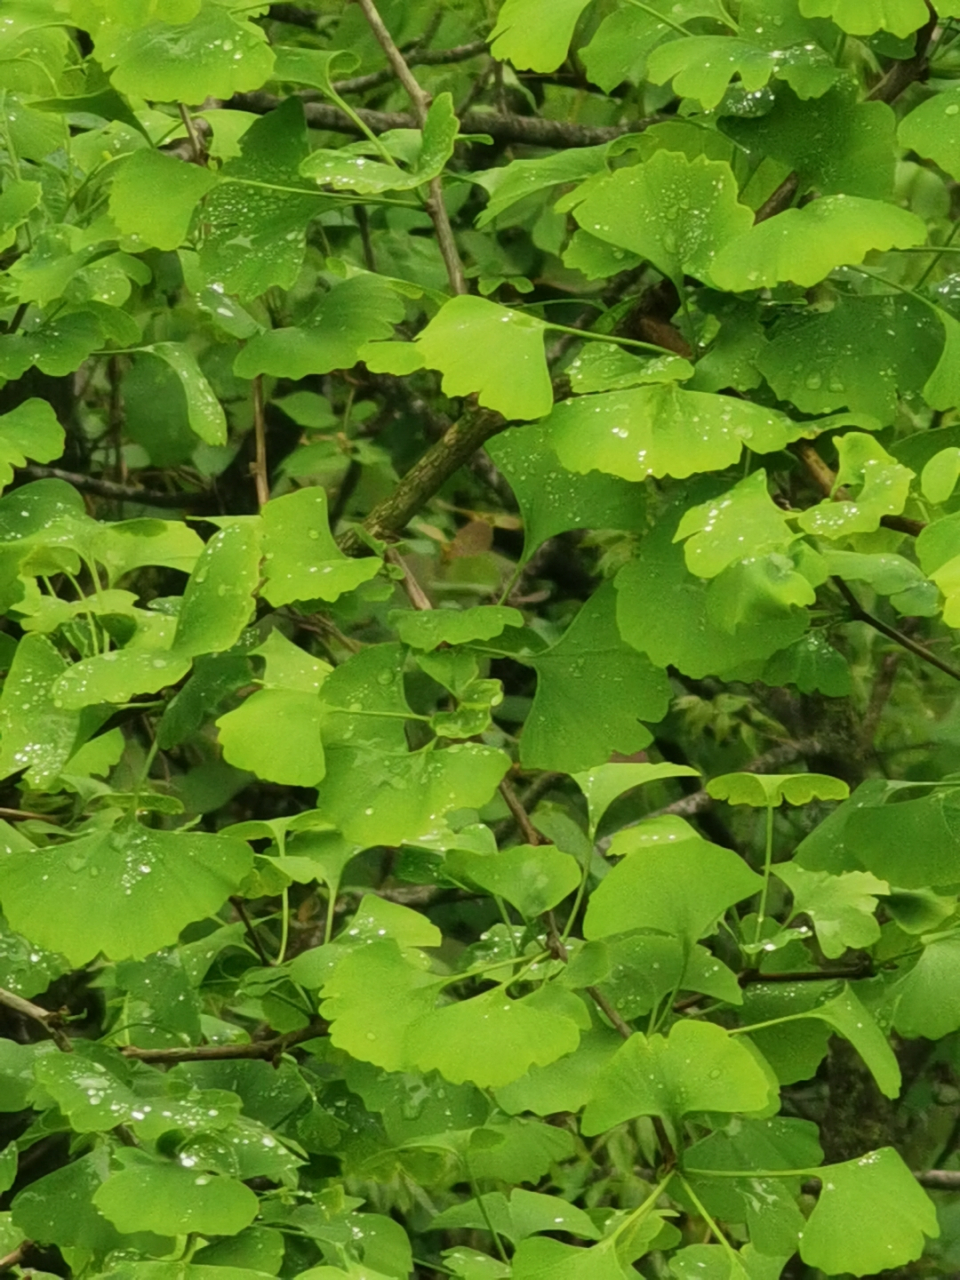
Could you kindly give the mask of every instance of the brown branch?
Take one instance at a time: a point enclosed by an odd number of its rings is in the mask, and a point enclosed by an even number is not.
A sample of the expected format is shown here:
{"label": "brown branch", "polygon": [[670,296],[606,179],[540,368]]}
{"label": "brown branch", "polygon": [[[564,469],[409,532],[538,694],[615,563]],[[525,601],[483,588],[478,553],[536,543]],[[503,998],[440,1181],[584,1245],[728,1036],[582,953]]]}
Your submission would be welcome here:
{"label": "brown branch", "polygon": [[[487,44],[486,40],[478,40],[463,45],[437,50],[412,50],[404,55],[407,66],[422,65],[446,65],[468,60],[486,52]],[[333,89],[342,96],[347,93],[361,92],[377,87],[395,78],[396,72],[392,66],[369,74],[333,82]]]}
{"label": "brown branch", "polygon": [[266,447],[266,430],[263,394],[262,375],[257,375],[252,382],[253,413],[255,445],[255,460],[249,467],[254,478],[258,507],[263,507],[269,500],[270,494]]}
{"label": "brown branch", "polygon": [[0,1004],[41,1025],[62,1052],[72,1052],[73,1047],[69,1038],[63,1031],[61,1025],[63,1014],[47,1010],[3,988],[0,988]]}
{"label": "brown branch", "polygon": [[[482,133],[491,136],[497,142],[543,147],[567,148],[600,145],[629,133],[639,132],[665,118],[659,114],[616,126],[590,126],[506,113],[475,111],[460,116],[461,133],[469,134]],[[307,123],[312,128],[362,137],[364,131],[339,107],[327,103],[305,102],[304,107]],[[354,113],[372,133],[379,134],[392,129],[417,127],[417,121],[412,114],[357,108]],[[231,109],[241,109],[256,114],[266,114],[276,109],[282,101],[276,96],[261,92],[234,95],[228,104]]]}
{"label": "brown branch", "polygon": [[914,655],[956,680],[960,681],[960,670],[940,658],[934,653],[905,634],[865,610],[847,583],[835,576],[832,581],[849,606],[852,618],[867,624]]}
{"label": "brown branch", "polygon": [[745,971],[738,976],[738,982],[741,987],[758,984],[781,984],[818,981],[857,980],[876,976],[876,971],[872,963],[868,962],[864,965],[778,973],[766,973],[753,969]]}
{"label": "brown branch", "polygon": [[[509,425],[501,415],[475,407],[469,409],[447,430],[442,438],[430,447],[404,476],[390,495],[376,506],[364,522],[363,528],[375,538],[386,539],[398,535],[425,503],[488,439],[502,431]],[[347,530],[338,540],[340,547],[348,554],[357,554],[365,543],[355,530]]]}
{"label": "brown branch", "polygon": [[33,1248],[33,1242],[29,1240],[24,1240],[15,1249],[6,1255],[0,1258],[0,1273],[7,1271],[21,1264],[29,1249]]}
{"label": "brown branch", "polygon": [[799,186],[799,179],[796,172],[791,172],[779,185],[763,203],[755,214],[755,223],[760,223],[786,210],[791,204]]}
{"label": "brown branch", "polygon": [[256,933],[253,923],[248,914],[243,899],[232,895],[230,901],[244,926],[248,939],[259,958],[263,967],[271,967],[272,962],[266,953],[261,941]]}
{"label": "brown branch", "polygon": [[[524,809],[528,813],[535,808],[539,800],[559,781],[563,779],[564,775],[554,772],[544,772],[532,782],[519,800]],[[502,820],[492,829],[498,841],[505,839],[517,823],[512,813],[510,817]]]}
{"label": "brown branch", "polygon": [[532,846],[538,846],[543,842],[540,834],[533,825],[525,807],[517,795],[511,783],[505,777],[499,785],[500,792],[508,808],[526,843]]}
{"label": "brown branch", "polygon": [[315,1020],[306,1027],[269,1040],[257,1041],[250,1043],[195,1046],[151,1049],[132,1046],[123,1047],[120,1051],[123,1056],[140,1061],[167,1064],[196,1061],[211,1061],[245,1059],[273,1059],[298,1044],[325,1034],[327,1030],[327,1023]]}
{"label": "brown branch", "polygon": [[191,160],[195,165],[204,166],[207,158],[203,139],[197,128],[196,123],[185,105],[180,102],[179,107],[180,116],[187,133],[190,146]]}
{"label": "brown branch", "polygon": [[0,807],[0,819],[11,821],[26,820],[37,820],[47,822],[53,825],[60,825],[54,817],[30,811]]}
{"label": "brown branch", "polygon": [[394,548],[388,548],[385,558],[389,562],[400,568],[403,574],[402,583],[403,588],[413,609],[420,611],[433,610],[433,605],[410,568]]}
{"label": "brown branch", "polygon": [[[848,491],[844,487],[836,488],[836,475],[820,456],[813,444],[809,441],[800,440],[789,446],[791,451],[803,464],[811,479],[826,497],[839,501],[851,501]],[[918,536],[926,526],[925,522],[900,515],[887,515],[880,518],[881,526],[913,536]]]}
{"label": "brown branch", "polygon": [[215,510],[216,500],[211,493],[174,493],[153,490],[92,477],[54,467],[29,464],[18,469],[19,474],[35,479],[55,478],[68,482],[81,492],[122,501],[130,501],[153,507]]}
{"label": "brown branch", "polygon": [[[419,128],[425,128],[431,98],[419,84],[383,21],[373,0],[357,0],[371,31],[383,50],[393,70],[411,100]],[[442,178],[438,175],[429,182],[429,195],[425,206],[436,233],[438,246],[446,268],[451,289],[455,295],[468,293],[463,267],[444,200]]]}

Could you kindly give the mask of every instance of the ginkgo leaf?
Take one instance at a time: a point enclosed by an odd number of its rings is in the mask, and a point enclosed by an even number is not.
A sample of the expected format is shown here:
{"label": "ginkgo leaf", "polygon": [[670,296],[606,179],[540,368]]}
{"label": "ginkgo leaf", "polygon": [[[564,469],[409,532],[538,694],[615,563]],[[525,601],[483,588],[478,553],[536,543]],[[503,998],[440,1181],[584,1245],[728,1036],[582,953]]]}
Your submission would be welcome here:
{"label": "ginkgo leaf", "polygon": [[553,71],[564,61],[578,19],[590,0],[505,0],[500,8],[496,24],[490,36],[492,55],[499,60],[512,62],[516,68],[545,72]]}
{"label": "ginkgo leaf", "polygon": [[525,918],[534,919],[555,906],[578,887],[581,879],[581,871],[576,859],[550,845],[519,845],[489,854],[480,854],[462,850],[452,850],[445,856],[444,865],[445,872],[459,880],[465,879],[511,902]]}
{"label": "ginkgo leaf", "polygon": [[4,488],[10,483],[15,468],[24,466],[29,458],[45,463],[61,457],[64,446],[64,433],[50,404],[38,398],[30,398],[23,401],[15,408],[0,415],[0,488]]}
{"label": "ginkgo leaf", "polygon": [[921,474],[921,491],[928,502],[939,505],[947,501],[952,494],[960,477],[960,448],[952,447],[938,452],[926,463]]}
{"label": "ginkgo leaf", "polygon": [[461,645],[476,640],[489,640],[501,634],[506,627],[523,626],[523,616],[518,609],[504,606],[476,606],[464,609],[405,610],[392,612],[388,617],[401,640],[413,648],[429,652],[435,650],[440,644]]}
{"label": "ginkgo leaf", "polygon": [[878,528],[883,515],[901,513],[906,503],[913,472],[895,461],[872,436],[856,432],[848,432],[836,441],[840,462],[837,474],[837,486],[859,485],[857,499],[836,501],[826,500],[802,512],[797,518],[798,525],[807,532],[819,537],[836,538],[855,533],[870,532]]}
{"label": "ginkgo leaf", "polygon": [[633,1034],[599,1075],[592,1098],[583,1114],[582,1129],[588,1135],[595,1135],[636,1116],[657,1115],[668,1121],[676,1130],[683,1115],[699,1111],[750,1112],[765,1108],[771,1091],[767,1075],[747,1048],[716,1024],[681,1019],[672,1028],[668,1036]]}
{"label": "ginkgo leaf", "polygon": [[317,485],[286,494],[265,504],[262,510],[264,566],[266,581],[263,591],[265,598],[276,607],[295,601],[316,599],[331,601],[376,576],[382,567],[378,557],[349,558],[338,548],[329,527],[327,496],[322,486]]}
{"label": "ginkgo leaf", "polygon": [[953,88],[938,92],[919,104],[901,120],[897,135],[900,145],[934,161],[954,178],[960,177],[960,89]]}
{"label": "ginkgo leaf", "polygon": [[754,217],[749,209],[738,202],[738,185],[729,164],[700,157],[690,161],[680,153],[663,149],[642,164],[617,170],[600,184],[588,184],[588,194],[573,212],[580,226],[593,235],[642,256],[675,281],[681,281],[685,272],[709,280],[715,258],[725,245],[747,232]]}
{"label": "ginkgo leaf", "polygon": [[769,497],[766,472],[758,470],[716,500],[687,509],[674,536],[676,541],[687,539],[684,551],[687,568],[699,578],[713,578],[729,565],[747,555],[759,555],[784,549],[794,538],[784,514]]}
{"label": "ginkgo leaf", "polygon": [[836,876],[820,871],[808,871],[792,862],[776,865],[775,873],[790,889],[794,899],[794,912],[807,914],[813,924],[822,951],[828,958],[836,959],[848,948],[868,948],[880,939],[880,926],[875,914],[878,903],[877,894],[887,895],[891,886],[867,872],[850,872]]}
{"label": "ginkgo leaf", "polygon": [[93,1203],[121,1232],[148,1231],[175,1236],[183,1230],[208,1235],[235,1235],[249,1225],[258,1214],[259,1203],[255,1193],[238,1180],[197,1170],[175,1161],[159,1161],[134,1147],[123,1151],[123,1168],[109,1177],[94,1194]]}
{"label": "ginkgo leaf", "polygon": [[259,583],[261,551],[257,528],[251,524],[238,522],[220,530],[204,547],[185,589],[172,649],[178,656],[191,657],[206,653],[221,652],[232,647],[249,621],[254,608],[253,595]]}
{"label": "ginkgo leaf", "polygon": [[605,764],[585,772],[574,775],[574,779],[587,800],[590,832],[594,834],[598,829],[603,816],[614,800],[626,792],[647,783],[676,777],[700,777],[699,772],[690,766],[670,763],[624,763]]}
{"label": "ginkgo leaf", "polygon": [[0,250],[5,250],[16,242],[17,235],[16,230],[39,204],[42,198],[42,187],[40,183],[21,180],[5,181],[3,192],[0,196]]}
{"label": "ginkgo leaf", "polygon": [[924,1037],[933,1040],[939,1040],[955,1031],[960,1025],[960,938],[947,936],[927,941],[915,965],[896,981],[895,988],[897,999],[893,1024],[899,1034],[908,1038]]}
{"label": "ginkgo leaf", "polygon": [[100,703],[127,703],[138,695],[155,692],[178,683],[191,668],[191,657],[162,650],[127,649],[113,651],[82,660],[68,668],[54,682],[52,692],[56,703],[68,709],[75,710]]}
{"label": "ginkgo leaf", "polygon": [[960,359],[960,322],[942,309],[938,308],[936,314],[945,333],[945,341],[938,363],[923,388],[924,397],[932,408],[943,410],[952,408],[960,402],[960,377],[957,370]]}
{"label": "ginkgo leaf", "polygon": [[[513,1257],[511,1274],[514,1280],[627,1280],[633,1268],[625,1266],[618,1255],[615,1238],[587,1248],[578,1248],[550,1238],[532,1238],[521,1242]],[[662,1221],[655,1216],[654,1220],[658,1230]]]}
{"label": "ginkgo leaf", "polygon": [[80,726],[78,714],[59,705],[53,691],[54,683],[70,668],[57,649],[44,635],[28,634],[18,644],[0,694],[0,776],[6,777],[25,768],[27,780],[35,787],[43,788],[57,776],[75,750]]}
{"label": "ginkgo leaf", "polygon": [[616,621],[616,593],[612,583],[606,583],[585,603],[565,633],[550,649],[524,660],[537,671],[537,690],[520,739],[520,756],[524,766],[572,772],[605,762],[614,750],[629,754],[647,745],[652,737],[642,721],[658,722],[666,713],[670,698],[670,686],[666,674],[622,639]]}
{"label": "ginkgo leaf", "polygon": [[671,383],[569,399],[557,405],[548,420],[551,441],[563,465],[580,474],[596,469],[630,480],[642,480],[652,475],[684,478],[696,472],[722,470],[738,461],[745,445],[756,453],[775,452],[806,432],[804,425],[791,422],[784,414],[741,399],[707,393],[682,390]]}
{"label": "ginkgo leaf", "polygon": [[925,1236],[936,1238],[940,1233],[935,1207],[895,1149],[885,1147],[844,1163],[822,1167],[822,1189],[800,1239],[800,1254],[805,1263],[831,1274],[847,1272],[857,1276],[874,1275],[888,1269],[898,1268],[919,1258],[925,1247]]}
{"label": "ginkgo leaf", "polygon": [[870,35],[878,31],[890,31],[894,36],[907,37],[917,30],[927,21],[928,13],[923,0],[800,0],[800,10],[805,16],[815,18],[830,18],[843,30],[854,35]]}
{"label": "ginkgo leaf", "polygon": [[404,317],[404,306],[399,294],[390,284],[374,274],[364,273],[345,280],[321,296],[314,310],[297,326],[267,330],[257,334],[240,350],[234,363],[234,371],[239,377],[252,378],[262,374],[295,379],[352,367],[360,357],[360,350],[369,340],[391,338],[394,325]]}
{"label": "ginkgo leaf", "polygon": [[926,226],[918,216],[889,203],[839,194],[817,199],[800,208],[790,209],[755,225],[719,250],[710,269],[710,278],[717,287],[735,292],[773,286],[786,280],[805,287],[817,284],[839,265],[861,263],[870,251],[912,247],[926,242]]}
{"label": "ginkgo leaf", "polygon": [[513,160],[503,166],[474,173],[469,178],[488,192],[488,203],[476,221],[477,229],[482,228],[517,203],[531,195],[554,186],[583,180],[605,168],[608,148],[606,144],[594,147],[578,147],[534,159]]}
{"label": "ginkgo leaf", "polygon": [[731,906],[759,891],[763,881],[735,853],[695,836],[675,844],[647,846],[634,851],[608,873],[592,893],[584,922],[584,936],[593,940],[636,929],[653,929],[683,937],[693,943],[713,930],[719,917]]}
{"label": "ginkgo leaf", "polygon": [[246,698],[240,706],[220,717],[216,722],[224,758],[237,769],[249,771],[264,780],[288,786],[316,787],[325,774],[325,761],[320,732],[324,709],[317,694],[293,689],[261,689]]}
{"label": "ginkgo leaf", "polygon": [[712,797],[734,804],[748,805],[754,807],[775,807],[783,803],[800,806],[808,804],[814,799],[829,800],[843,800],[849,796],[849,786],[839,778],[816,773],[803,773],[784,775],[745,773],[731,773],[714,778],[708,783],[706,789]]}
{"label": "ginkgo leaf", "polygon": [[618,346],[600,342],[587,343],[566,369],[573,391],[578,394],[621,389],[651,383],[681,381],[693,377],[695,370],[693,365],[682,357],[669,355],[640,358]]}
{"label": "ginkgo leaf", "polygon": [[[543,417],[552,407],[553,395],[544,349],[545,323],[533,316],[469,294],[451,298],[419,335],[414,350],[422,363],[443,373],[442,386],[445,395],[464,396],[477,392],[480,405],[497,410],[508,418],[527,420]],[[375,354],[379,344],[373,344],[366,350]],[[396,367],[399,372],[409,371],[405,363]]]}
{"label": "ginkgo leaf", "polygon": [[113,180],[109,205],[110,213],[120,230],[144,245],[165,250],[177,250],[186,237],[198,202],[217,182],[217,175],[209,170],[152,149],[144,149],[133,153],[124,160]]}
{"label": "ginkgo leaf", "polygon": [[227,423],[223,408],[189,348],[182,343],[170,342],[157,342],[143,349],[163,360],[174,372],[179,379],[185,395],[189,425],[199,438],[207,444],[216,446],[225,444],[227,437]]}
{"label": "ginkgo leaf", "polygon": [[13,853],[0,860],[0,897],[11,926],[32,940],[64,953],[74,966],[81,967],[101,951],[111,959],[139,958],[176,941],[180,931],[201,913],[216,912],[252,867],[252,854],[245,842],[217,835],[150,829],[128,820],[115,828],[83,836],[64,845]]}
{"label": "ginkgo leaf", "polygon": [[707,111],[717,107],[736,75],[744,92],[751,95],[764,87],[772,76],[779,74],[790,80],[795,78],[794,67],[799,77],[795,82],[806,98],[827,91],[837,76],[828,54],[811,44],[801,50],[768,49],[750,40],[726,36],[696,36],[660,45],[648,58],[648,74],[653,83],[662,84],[672,79],[675,94],[699,101]]}

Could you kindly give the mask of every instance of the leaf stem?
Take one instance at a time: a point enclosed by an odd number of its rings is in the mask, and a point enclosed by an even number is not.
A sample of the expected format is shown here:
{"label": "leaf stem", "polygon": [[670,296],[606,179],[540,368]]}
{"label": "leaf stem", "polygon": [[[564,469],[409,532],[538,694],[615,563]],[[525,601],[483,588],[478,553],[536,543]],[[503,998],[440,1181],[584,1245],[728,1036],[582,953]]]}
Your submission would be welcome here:
{"label": "leaf stem", "polygon": [[759,941],[765,919],[772,864],[774,824],[774,809],[772,805],[766,805],[764,872],[763,873],[764,881],[756,920],[753,941],[755,945]]}
{"label": "leaf stem", "polygon": [[698,1212],[707,1224],[717,1241],[723,1248],[733,1263],[740,1269],[740,1259],[737,1252],[720,1230],[716,1222],[704,1206],[683,1174],[678,1174],[684,1189],[695,1206]]}

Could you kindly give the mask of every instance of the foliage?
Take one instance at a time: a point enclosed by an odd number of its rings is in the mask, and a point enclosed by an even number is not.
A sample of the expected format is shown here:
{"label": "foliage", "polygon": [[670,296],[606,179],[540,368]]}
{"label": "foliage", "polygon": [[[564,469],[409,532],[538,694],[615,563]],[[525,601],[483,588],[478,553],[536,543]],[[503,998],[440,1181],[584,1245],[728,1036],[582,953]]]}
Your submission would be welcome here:
{"label": "foliage", "polygon": [[960,275],[954,273],[960,169],[960,7],[920,0],[357,0],[308,0],[307,6],[216,0],[5,0],[0,17],[0,1124],[0,1271],[117,1280],[403,1280],[412,1275],[482,1280],[769,1280],[844,1274],[957,1275],[960,1259],[960,808],[954,629],[960,621]]}

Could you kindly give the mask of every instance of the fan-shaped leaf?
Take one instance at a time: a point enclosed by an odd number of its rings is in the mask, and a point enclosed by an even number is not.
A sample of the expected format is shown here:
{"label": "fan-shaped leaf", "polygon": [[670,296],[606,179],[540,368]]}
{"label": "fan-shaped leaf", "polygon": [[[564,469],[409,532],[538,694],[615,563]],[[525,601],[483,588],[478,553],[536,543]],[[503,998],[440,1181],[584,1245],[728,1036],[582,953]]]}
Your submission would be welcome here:
{"label": "fan-shaped leaf", "polygon": [[783,803],[801,806],[808,804],[814,799],[829,800],[844,800],[849,794],[849,787],[841,779],[816,773],[804,773],[784,775],[741,773],[731,773],[713,779],[707,783],[707,791],[712,797],[734,804],[741,804],[756,807],[775,807]]}
{"label": "fan-shaped leaf", "polygon": [[496,25],[490,36],[492,55],[498,59],[512,62],[516,68],[543,72],[554,70],[565,60],[576,22],[590,0],[504,0],[499,11]]}
{"label": "fan-shaped leaf", "polygon": [[376,576],[381,567],[381,561],[375,557],[352,559],[339,550],[330,531],[325,490],[320,485],[301,489],[268,502],[262,509],[264,565],[266,581],[262,594],[276,607],[298,600],[318,599],[330,602]]}
{"label": "fan-shaped leaf", "polygon": [[843,30],[855,35],[870,35],[878,31],[889,31],[900,38],[909,36],[927,21],[928,13],[922,0],[800,0],[800,9],[805,16],[830,18]]}

